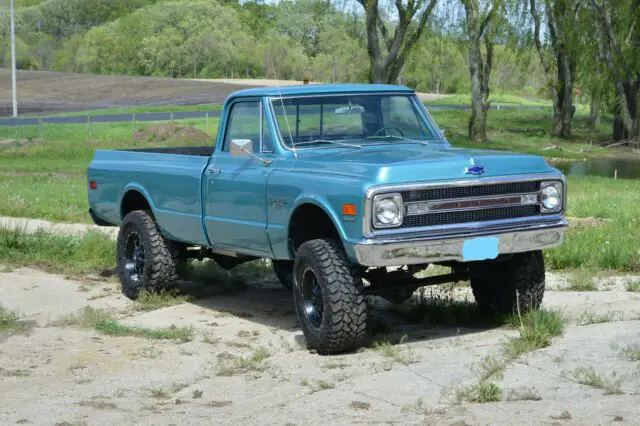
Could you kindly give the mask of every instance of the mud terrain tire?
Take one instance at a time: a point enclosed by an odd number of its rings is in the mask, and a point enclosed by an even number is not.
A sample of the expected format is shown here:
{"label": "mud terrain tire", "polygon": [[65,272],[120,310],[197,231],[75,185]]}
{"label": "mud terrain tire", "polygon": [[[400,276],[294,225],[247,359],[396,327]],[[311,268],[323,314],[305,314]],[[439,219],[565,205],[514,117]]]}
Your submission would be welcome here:
{"label": "mud terrain tire", "polygon": [[315,239],[304,243],[299,247],[293,268],[294,282],[293,288],[294,304],[308,347],[322,354],[333,354],[353,351],[361,346],[366,334],[367,309],[361,280],[356,267],[349,262],[341,246],[333,240]]}
{"label": "mud terrain tire", "polygon": [[544,294],[545,288],[545,273],[544,258],[541,251],[529,252],[516,254],[504,262],[473,265],[471,269],[471,286],[477,304],[483,311],[506,315],[517,313],[518,307],[521,313],[540,308]]}
{"label": "mud terrain tire", "polygon": [[149,211],[137,210],[127,214],[123,221],[119,232],[117,244],[117,270],[122,286],[122,291],[125,296],[133,300],[137,299],[141,290],[156,293],[168,290],[174,285],[177,279],[176,265],[178,261],[178,256],[173,255],[171,242],[162,235],[153,217]]}

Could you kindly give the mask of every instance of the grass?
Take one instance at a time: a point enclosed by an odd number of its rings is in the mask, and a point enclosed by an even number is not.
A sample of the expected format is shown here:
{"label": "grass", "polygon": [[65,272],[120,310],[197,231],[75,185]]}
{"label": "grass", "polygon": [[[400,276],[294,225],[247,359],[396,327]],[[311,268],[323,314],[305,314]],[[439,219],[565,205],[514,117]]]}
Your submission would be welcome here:
{"label": "grass", "polygon": [[189,112],[194,111],[213,111],[222,110],[222,105],[216,104],[177,105],[173,104],[168,105],[157,105],[143,106],[123,107],[96,109],[77,112],[67,112],[48,115],[46,116],[50,117],[79,116],[87,116],[121,114],[160,112],[178,112],[185,111]]}
{"label": "grass", "polygon": [[16,228],[12,229],[0,228],[0,263],[15,266],[24,266],[31,265],[40,267],[47,271],[70,274],[82,274],[99,272],[113,267],[115,262],[115,243],[96,231],[82,236],[62,236],[39,231],[32,233]]}
{"label": "grass", "polygon": [[573,272],[569,279],[569,285],[566,290],[577,291],[597,291],[598,289],[595,282],[596,274],[595,272],[590,270],[584,269],[580,269]]}
{"label": "grass", "polygon": [[182,343],[191,341],[194,331],[192,327],[179,327],[173,326],[157,329],[129,326],[122,324],[115,319],[107,312],[86,306],[80,313],[64,316],[52,322],[50,325],[59,327],[68,326],[78,326],[84,328],[89,328],[106,335],[117,337],[138,337],[155,340],[172,340]]}
{"label": "grass", "polygon": [[595,371],[593,367],[577,367],[570,375],[571,378],[578,383],[595,388],[604,389],[606,395],[614,395],[623,393],[621,389],[622,380],[621,378],[617,378],[615,373],[609,378],[604,377]]}
{"label": "grass", "polygon": [[483,403],[496,402],[502,400],[503,394],[503,390],[498,385],[493,382],[487,381],[482,381],[476,384],[468,386],[462,389],[457,390],[455,397],[457,403],[460,403],[464,401],[474,403]]}
{"label": "grass", "polygon": [[9,335],[27,331],[28,330],[33,327],[33,323],[21,320],[19,314],[15,312],[8,309],[0,304],[0,335]]}
{"label": "grass", "polygon": [[592,311],[586,311],[579,315],[576,320],[577,325],[581,326],[593,324],[605,323],[614,321],[618,320],[620,321],[624,319],[624,313],[621,311],[610,311],[603,314],[598,314]]}
{"label": "grass", "polygon": [[640,280],[636,279],[637,280],[629,280],[625,283],[625,287],[626,291],[631,292],[640,292]]}
{"label": "grass", "polygon": [[532,351],[550,346],[553,338],[562,334],[564,330],[566,320],[563,314],[557,311],[539,310],[532,310],[523,315],[517,317],[512,321],[516,321],[519,325],[519,330],[520,336],[510,340],[505,344],[504,350],[505,356],[509,359],[515,359],[524,354]]}
{"label": "grass", "polygon": [[408,336],[404,335],[400,340],[396,346],[390,340],[382,340],[374,343],[373,348],[374,350],[384,357],[389,358],[397,362],[406,365],[416,362],[415,356],[411,348],[407,346],[405,351],[400,345],[406,342]]}
{"label": "grass", "polygon": [[507,395],[505,399],[508,401],[521,401],[525,400],[538,401],[542,399],[542,398],[538,392],[535,388],[523,387],[525,388],[511,389]]}
{"label": "grass", "polygon": [[232,376],[253,371],[261,372],[265,369],[264,361],[270,357],[271,355],[267,349],[261,346],[254,350],[251,356],[247,357],[238,357],[232,356],[228,359],[224,359],[219,363],[217,371],[217,376]]}
{"label": "grass", "polygon": [[[529,97],[525,97],[507,93],[492,93],[490,99],[493,106],[497,106],[499,104],[510,104],[514,106],[518,105],[527,106],[533,106],[552,107],[550,100]],[[468,106],[471,102],[471,94],[455,94],[440,99],[427,101],[425,103],[426,106],[433,105],[463,105]]]}
{"label": "grass", "polygon": [[553,269],[573,269],[584,268],[590,270],[614,270],[624,272],[640,272],[640,231],[640,217],[637,213],[640,190],[640,180],[618,180],[596,177],[569,177],[568,186],[569,195],[567,216],[571,217],[609,219],[605,223],[595,226],[580,227],[570,226],[566,234],[566,240],[560,247],[544,251],[547,265]]}
{"label": "grass", "polygon": [[175,291],[169,292],[153,293],[142,289],[134,305],[134,309],[141,311],[148,311],[176,305],[184,303],[190,300],[189,296],[179,294]]}
{"label": "grass", "polygon": [[640,361],[640,344],[628,344],[630,345],[616,346],[614,349],[618,350],[620,356],[630,361]]}

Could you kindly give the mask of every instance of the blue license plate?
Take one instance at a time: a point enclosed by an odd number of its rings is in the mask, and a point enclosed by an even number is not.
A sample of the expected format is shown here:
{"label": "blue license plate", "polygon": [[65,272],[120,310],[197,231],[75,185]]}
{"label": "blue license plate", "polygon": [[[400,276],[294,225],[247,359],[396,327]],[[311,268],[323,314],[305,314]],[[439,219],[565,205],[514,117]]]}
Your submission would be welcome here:
{"label": "blue license plate", "polygon": [[491,259],[495,259],[499,253],[499,239],[496,237],[480,237],[463,241],[462,253],[464,261],[477,261]]}

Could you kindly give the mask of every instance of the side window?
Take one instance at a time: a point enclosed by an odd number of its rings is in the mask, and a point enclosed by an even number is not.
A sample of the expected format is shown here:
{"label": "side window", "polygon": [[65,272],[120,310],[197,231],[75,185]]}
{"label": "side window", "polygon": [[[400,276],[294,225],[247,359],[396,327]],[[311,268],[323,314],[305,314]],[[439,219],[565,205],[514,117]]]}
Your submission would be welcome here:
{"label": "side window", "polygon": [[257,153],[260,152],[261,140],[261,135],[260,116],[261,112],[260,103],[252,101],[253,102],[241,102],[235,103],[232,107],[227,125],[227,129],[224,141],[223,152],[229,152],[231,148],[231,140],[236,139],[250,139],[253,144],[253,151]]}
{"label": "side window", "polygon": [[274,152],[273,140],[269,129],[265,111],[263,108],[262,115],[262,152],[270,153]]}
{"label": "side window", "polygon": [[420,137],[424,136],[424,130],[418,120],[416,113],[409,97],[405,96],[390,96],[382,98],[381,105],[381,109],[384,125],[386,127],[391,127],[398,128],[403,131],[405,137]]}

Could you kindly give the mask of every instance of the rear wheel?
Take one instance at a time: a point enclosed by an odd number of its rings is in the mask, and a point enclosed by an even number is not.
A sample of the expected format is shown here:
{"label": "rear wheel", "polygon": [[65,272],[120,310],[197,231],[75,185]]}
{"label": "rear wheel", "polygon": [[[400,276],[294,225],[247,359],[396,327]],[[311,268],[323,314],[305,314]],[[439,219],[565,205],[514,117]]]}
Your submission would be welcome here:
{"label": "rear wheel", "polygon": [[160,232],[151,214],[147,211],[138,210],[127,214],[122,223],[118,237],[117,248],[117,270],[122,286],[122,291],[129,299],[136,299],[141,290],[157,293],[168,289],[175,284],[177,279],[176,266],[177,260],[172,251],[171,243]]}
{"label": "rear wheel", "polygon": [[523,313],[533,309],[539,309],[544,295],[545,287],[545,273],[544,258],[541,250],[523,253],[515,254],[506,261],[497,263],[480,263],[471,267],[471,285],[476,302],[482,310],[488,311],[500,314],[510,314],[517,313],[518,309]]}
{"label": "rear wheel", "polygon": [[294,282],[293,289],[295,307],[308,346],[322,354],[332,354],[355,350],[361,346],[365,336],[367,312],[362,283],[357,270],[347,259],[343,249],[333,240],[315,239],[304,243],[299,247],[293,269]]}

